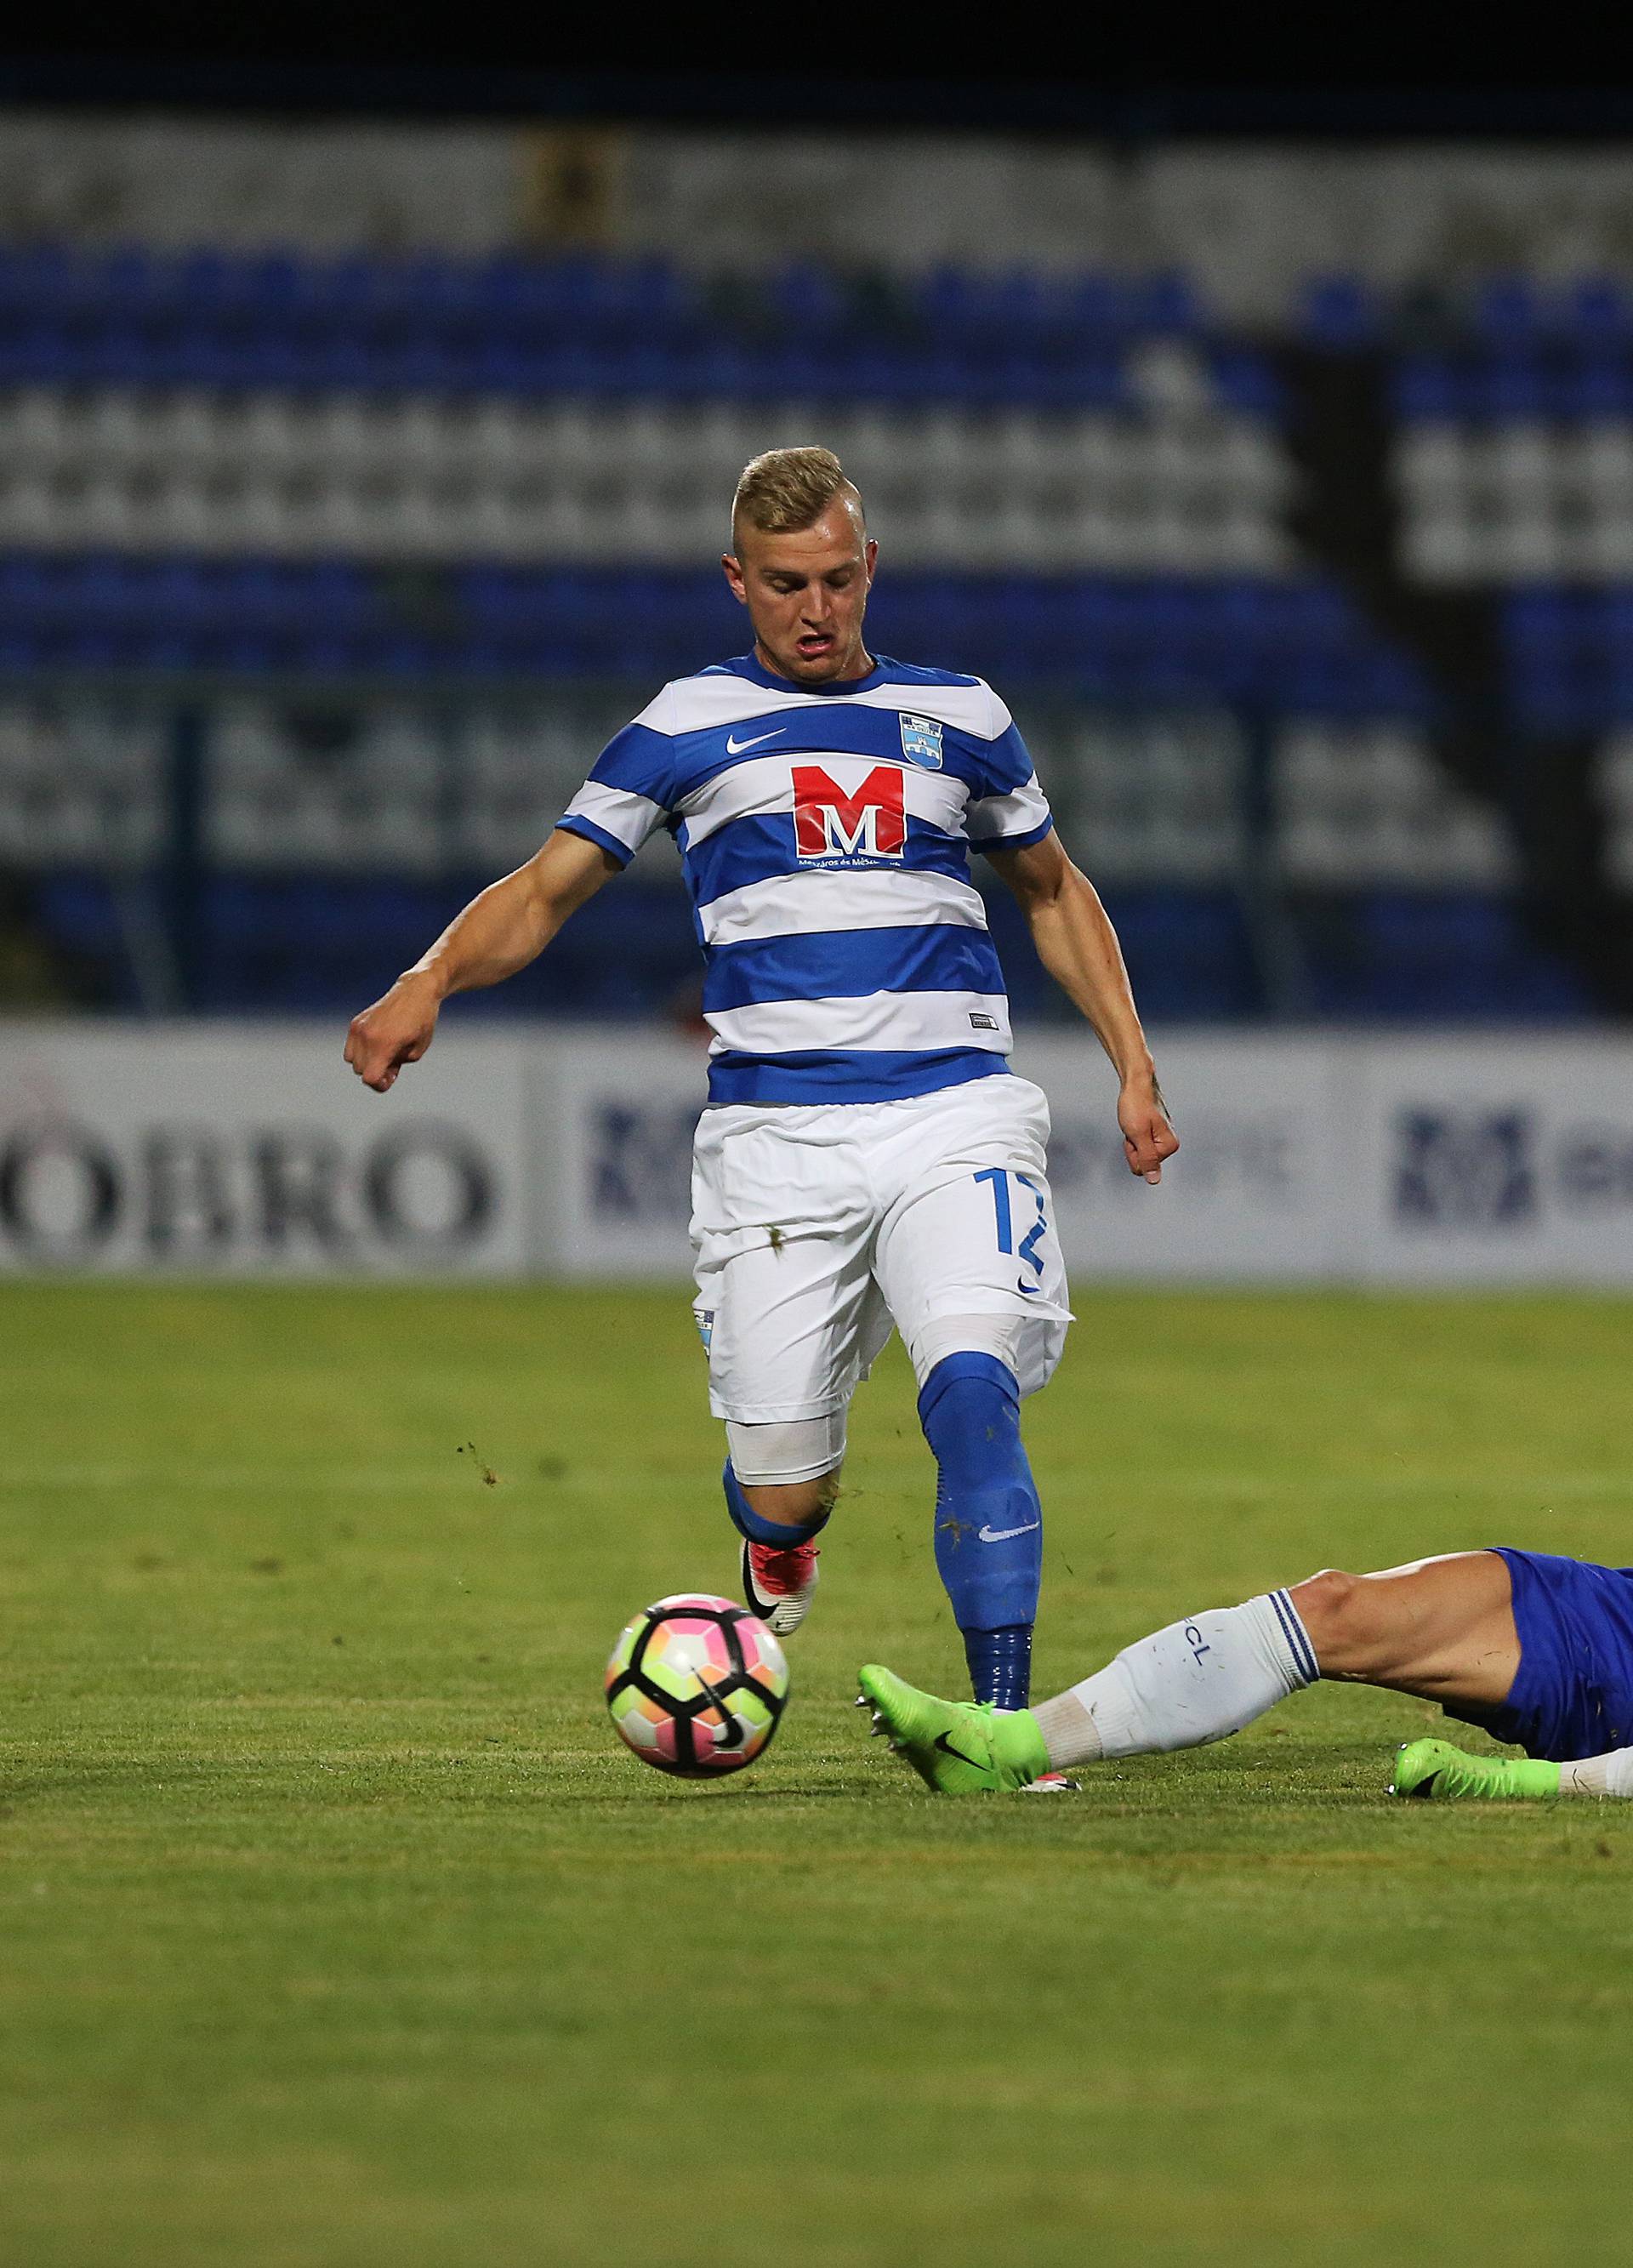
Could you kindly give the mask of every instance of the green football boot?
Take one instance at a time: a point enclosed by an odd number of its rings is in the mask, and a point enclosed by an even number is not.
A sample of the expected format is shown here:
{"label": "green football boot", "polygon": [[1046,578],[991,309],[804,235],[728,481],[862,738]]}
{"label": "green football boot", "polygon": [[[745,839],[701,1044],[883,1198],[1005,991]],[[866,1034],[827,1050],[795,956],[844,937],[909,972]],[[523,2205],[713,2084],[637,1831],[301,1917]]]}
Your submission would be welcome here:
{"label": "green football boot", "polygon": [[1389,1793],[1401,1798],[1430,1799],[1541,1800],[1559,1795],[1561,1769],[1557,1763],[1531,1759],[1477,1756],[1460,1751],[1444,1741],[1425,1738],[1402,1744],[1397,1753]]}
{"label": "green football boot", "polygon": [[1050,1771],[1050,1759],[1034,1719],[1028,1711],[1000,1712],[989,1704],[951,1704],[911,1686],[883,1667],[869,1664],[859,1672],[858,1706],[872,1708],[875,1734],[884,1735],[933,1791],[950,1793],[1019,1791]]}

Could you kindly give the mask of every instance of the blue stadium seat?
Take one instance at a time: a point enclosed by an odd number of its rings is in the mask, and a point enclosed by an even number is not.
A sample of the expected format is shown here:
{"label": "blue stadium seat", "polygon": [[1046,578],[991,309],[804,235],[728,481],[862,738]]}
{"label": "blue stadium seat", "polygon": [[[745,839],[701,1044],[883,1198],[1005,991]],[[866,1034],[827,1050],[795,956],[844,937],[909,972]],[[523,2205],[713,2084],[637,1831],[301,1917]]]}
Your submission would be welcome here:
{"label": "blue stadium seat", "polygon": [[1143,1010],[1156,1020],[1173,1023],[1240,1020],[1253,1015],[1262,1005],[1261,990],[1241,905],[1231,891],[1159,887],[1113,888],[1105,894]]}
{"label": "blue stadium seat", "polygon": [[1556,959],[1523,934],[1512,909],[1502,899],[1474,895],[1379,891],[1357,894],[1350,907],[1350,931],[1347,949],[1313,955],[1315,1005],[1321,1013],[1363,1018],[1379,1015],[1411,1021],[1503,1021],[1585,1018],[1592,1007],[1578,980]]}
{"label": "blue stadium seat", "polygon": [[1556,413],[1554,375],[1534,356],[1519,350],[1505,350],[1501,347],[1478,372],[1481,414],[1496,421],[1535,420]]}
{"label": "blue stadium seat", "polygon": [[1534,281],[1525,275],[1499,275],[1488,277],[1475,290],[1470,312],[1471,326],[1476,336],[1499,352],[1527,345],[1548,328],[1546,306]]}
{"label": "blue stadium seat", "polygon": [[1565,328],[1586,342],[1624,347],[1633,337],[1633,301],[1625,284],[1616,277],[1589,276],[1578,279],[1564,292],[1562,313]]}
{"label": "blue stadium seat", "polygon": [[1086,273],[1070,280],[1063,288],[1056,303],[1058,321],[1069,339],[1080,350],[1085,343],[1119,343],[1128,328],[1129,313],[1126,291],[1121,282],[1099,274]]}
{"label": "blue stadium seat", "polygon": [[1512,643],[1529,654],[1549,655],[1570,647],[1576,636],[1573,595],[1563,589],[1541,585],[1519,587],[1511,593],[1504,609],[1504,631]]}
{"label": "blue stadium seat", "polygon": [[1210,355],[1210,373],[1216,391],[1226,408],[1275,423],[1285,415],[1285,398],[1280,381],[1265,357],[1237,349],[1217,347]]}
{"label": "blue stadium seat", "polygon": [[48,940],[91,979],[99,1005],[130,1012],[143,1005],[112,886],[104,875],[62,874],[41,879],[32,891],[33,917]]}
{"label": "blue stadium seat", "polygon": [[1633,590],[1613,586],[1600,593],[1581,593],[1578,594],[1585,629],[1590,623],[1592,632],[1605,644],[1623,652],[1633,651]]}
{"label": "blue stadium seat", "polygon": [[1127,287],[1129,326],[1135,330],[1186,335],[1199,333],[1204,327],[1204,315],[1189,278],[1177,271],[1167,271],[1132,279]]}
{"label": "blue stadium seat", "polygon": [[1370,287],[1357,276],[1332,275],[1311,278],[1299,294],[1296,320],[1299,335],[1311,344],[1330,351],[1350,352],[1375,344],[1381,332],[1381,313]]}
{"label": "blue stadium seat", "polygon": [[1453,368],[1443,357],[1410,354],[1401,358],[1394,366],[1390,387],[1392,404],[1396,416],[1409,422],[1447,422],[1456,418],[1466,408],[1465,395]]}
{"label": "blue stadium seat", "polygon": [[1567,421],[1624,420],[1633,416],[1633,375],[1624,357],[1598,347],[1563,372],[1556,392],[1555,415]]}

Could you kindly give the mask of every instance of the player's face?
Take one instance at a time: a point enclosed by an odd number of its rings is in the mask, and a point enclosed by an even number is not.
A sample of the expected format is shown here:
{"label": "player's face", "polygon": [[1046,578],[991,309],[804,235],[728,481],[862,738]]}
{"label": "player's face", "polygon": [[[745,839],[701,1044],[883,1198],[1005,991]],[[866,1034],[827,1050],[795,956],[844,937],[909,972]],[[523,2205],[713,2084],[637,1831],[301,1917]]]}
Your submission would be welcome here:
{"label": "player's face", "polygon": [[781,535],[744,526],[738,533],[738,556],[726,555],[722,563],[733,594],[747,608],[761,664],[798,684],[815,685],[864,675],[871,666],[862,638],[864,617],[878,549],[866,536],[860,512],[853,501],[841,497],[808,528]]}

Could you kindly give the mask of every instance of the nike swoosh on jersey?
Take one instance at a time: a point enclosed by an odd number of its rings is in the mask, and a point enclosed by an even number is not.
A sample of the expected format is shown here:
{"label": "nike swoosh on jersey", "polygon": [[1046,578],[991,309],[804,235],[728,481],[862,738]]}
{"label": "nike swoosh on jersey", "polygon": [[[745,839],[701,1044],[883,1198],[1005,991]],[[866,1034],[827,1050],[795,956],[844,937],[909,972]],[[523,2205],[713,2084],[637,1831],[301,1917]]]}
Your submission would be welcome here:
{"label": "nike swoosh on jersey", "polygon": [[789,728],[777,728],[773,732],[739,740],[728,736],[725,745],[728,755],[741,753],[774,738],[780,737]]}
{"label": "nike swoosh on jersey", "polygon": [[994,1543],[1011,1538],[1026,1533],[1032,1532],[1041,1527],[1041,1521],[1003,1530],[994,1530],[984,1524],[978,1531],[978,1540],[984,1543]]}

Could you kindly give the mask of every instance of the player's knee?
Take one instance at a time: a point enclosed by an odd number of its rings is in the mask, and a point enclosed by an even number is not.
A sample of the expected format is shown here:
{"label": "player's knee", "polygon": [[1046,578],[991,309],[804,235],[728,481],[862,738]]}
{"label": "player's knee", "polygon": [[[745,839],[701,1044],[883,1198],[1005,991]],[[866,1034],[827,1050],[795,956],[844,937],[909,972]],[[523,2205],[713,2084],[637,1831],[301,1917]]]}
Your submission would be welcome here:
{"label": "player's knee", "polygon": [[1369,1669],[1378,1638],[1378,1618],[1365,1578],[1338,1569],[1326,1569],[1292,1588],[1289,1594],[1298,1611],[1322,1674],[1332,1676],[1355,1675]]}
{"label": "player's knee", "polygon": [[916,1402],[920,1424],[933,1451],[943,1461],[950,1449],[955,1454],[967,1436],[977,1435],[988,1445],[1019,1439],[1019,1392],[1011,1367],[984,1351],[964,1349],[943,1358],[925,1378]]}
{"label": "player's knee", "polygon": [[800,1489],[836,1483],[836,1476],[846,1449],[846,1413],[843,1409],[817,1417],[773,1423],[746,1423],[727,1419],[726,1432],[732,1470],[752,1498],[754,1489]]}
{"label": "player's knee", "polygon": [[986,1354],[1012,1373],[1019,1371],[1019,1352],[1023,1328],[1029,1319],[1004,1314],[935,1318],[921,1326],[909,1339],[909,1351],[921,1393],[940,1365],[953,1355]]}
{"label": "player's knee", "polygon": [[761,1519],[788,1526],[811,1526],[831,1514],[839,1490],[840,1472],[837,1467],[815,1477],[791,1483],[776,1484],[739,1482],[750,1509]]}

